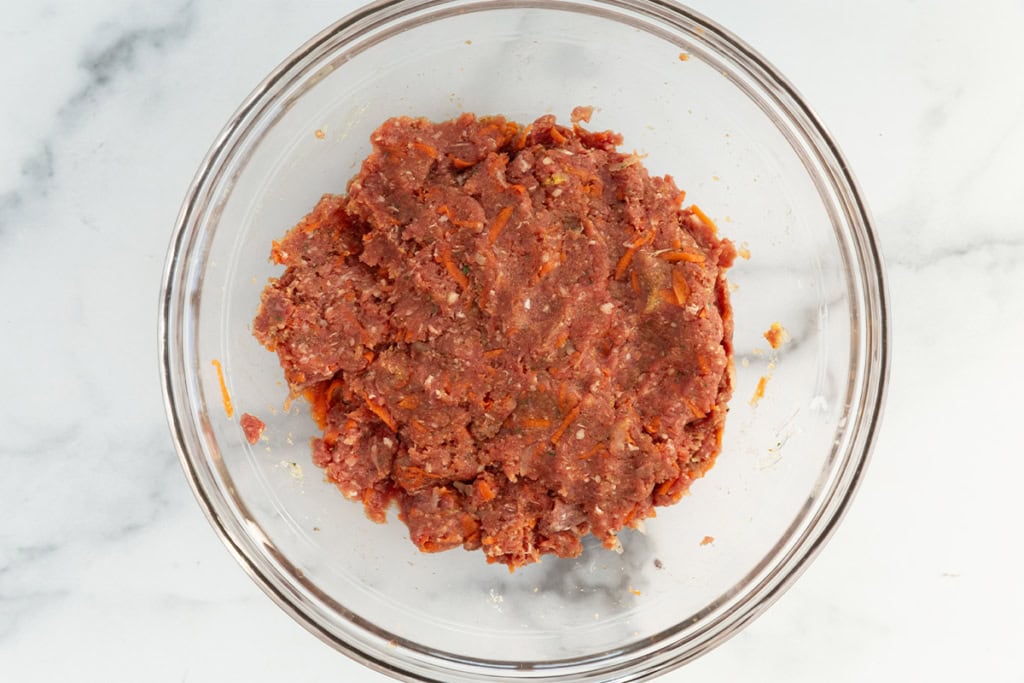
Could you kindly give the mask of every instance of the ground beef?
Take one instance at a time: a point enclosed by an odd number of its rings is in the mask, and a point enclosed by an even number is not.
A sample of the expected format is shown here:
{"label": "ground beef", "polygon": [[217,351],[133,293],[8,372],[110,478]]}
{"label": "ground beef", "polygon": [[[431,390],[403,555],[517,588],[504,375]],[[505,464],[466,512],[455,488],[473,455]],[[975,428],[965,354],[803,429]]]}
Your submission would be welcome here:
{"label": "ground beef", "polygon": [[428,553],[461,546],[513,567],[533,562],[548,552],[567,558],[581,553],[581,538],[591,532],[611,548],[617,547],[616,532],[654,514],[654,506],[673,504],[712,464],[718,452],[732,384],[731,315],[724,272],[736,256],[733,246],[696,207],[681,208],[685,196],[670,177],[650,177],[638,156],[619,153],[620,135],[581,128],[590,111],[579,108],[569,128],[544,115],[525,128],[500,117],[478,118],[469,113],[442,123],[404,117],[388,120],[372,134],[373,149],[344,195],[328,195],[272,249],[272,259],[287,270],[267,285],[254,326],[256,339],[278,354],[291,391],[307,396],[323,434],[312,442],[313,458],[346,497],[362,500],[369,518],[383,522],[387,507],[395,501],[414,543]]}
{"label": "ground beef", "polygon": [[240,424],[247,441],[251,445],[255,445],[261,437],[265,429],[265,423],[255,416],[249,413],[244,413],[240,419]]}

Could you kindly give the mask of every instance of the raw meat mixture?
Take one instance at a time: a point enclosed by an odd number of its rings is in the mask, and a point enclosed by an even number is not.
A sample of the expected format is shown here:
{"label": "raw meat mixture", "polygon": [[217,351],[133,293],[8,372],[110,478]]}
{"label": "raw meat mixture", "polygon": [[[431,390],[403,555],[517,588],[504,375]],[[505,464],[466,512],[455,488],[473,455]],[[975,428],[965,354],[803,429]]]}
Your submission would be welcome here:
{"label": "raw meat mixture", "polygon": [[576,108],[569,127],[546,115],[527,126],[469,114],[441,123],[404,117],[387,120],[372,136],[373,149],[344,195],[328,195],[272,249],[272,259],[288,268],[266,286],[254,328],[255,337],[278,354],[291,390],[308,398],[323,434],[312,443],[314,461],[348,498],[361,500],[370,519],[381,521],[393,501],[421,550],[482,549],[488,560],[515,567],[536,561],[546,552],[569,558],[582,552],[581,538],[591,532],[610,548],[617,548],[616,532],[655,514],[654,507],[675,503],[712,464],[718,452],[732,386],[731,315],[725,273],[736,251],[697,207],[682,208],[685,196],[670,177],[650,177],[637,155],[619,153],[620,135],[585,130],[590,108]]}

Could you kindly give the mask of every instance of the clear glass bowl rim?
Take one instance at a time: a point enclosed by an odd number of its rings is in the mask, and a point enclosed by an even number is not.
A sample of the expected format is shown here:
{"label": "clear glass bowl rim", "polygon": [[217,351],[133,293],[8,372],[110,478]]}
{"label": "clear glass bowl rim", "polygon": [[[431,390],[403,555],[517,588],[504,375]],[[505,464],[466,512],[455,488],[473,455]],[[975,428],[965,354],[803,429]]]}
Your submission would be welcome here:
{"label": "clear glass bowl rim", "polygon": [[[883,264],[867,206],[844,157],[823,124],[790,83],[758,53],[720,25],[686,7],[668,0],[378,0],[344,17],[306,42],[260,83],[230,119],[200,165],[179,212],[163,272],[158,329],[162,387],[167,418],[183,470],[208,520],[242,567],[275,603],[321,640],[371,668],[405,680],[493,680],[495,676],[532,680],[606,680],[635,681],[648,679],[702,655],[736,633],[765,610],[793,583],[832,535],[859,487],[878,431],[885,398],[891,353],[888,296]],[[785,554],[763,578],[707,626],[684,639],[671,640],[672,630],[654,642],[596,656],[537,666],[511,667],[509,662],[470,660],[415,647],[373,652],[330,633],[304,608],[302,596],[271,574],[247,548],[251,541],[229,509],[209,495],[194,444],[198,434],[185,397],[184,319],[189,303],[183,295],[189,266],[183,257],[197,237],[203,206],[218,169],[230,161],[235,141],[246,136],[254,117],[277,98],[288,75],[309,68],[319,54],[415,14],[447,7],[468,11],[516,8],[567,9],[616,18],[616,11],[632,12],[682,31],[712,52],[729,58],[771,95],[790,125],[797,130],[827,177],[814,180],[827,183],[852,230],[849,235],[855,264],[852,305],[862,316],[857,327],[861,373],[855,380],[857,400],[845,429],[846,442],[831,485],[815,516]],[[440,18],[437,12],[423,16],[429,21]],[[699,33],[691,33],[687,27],[699,27]]]}

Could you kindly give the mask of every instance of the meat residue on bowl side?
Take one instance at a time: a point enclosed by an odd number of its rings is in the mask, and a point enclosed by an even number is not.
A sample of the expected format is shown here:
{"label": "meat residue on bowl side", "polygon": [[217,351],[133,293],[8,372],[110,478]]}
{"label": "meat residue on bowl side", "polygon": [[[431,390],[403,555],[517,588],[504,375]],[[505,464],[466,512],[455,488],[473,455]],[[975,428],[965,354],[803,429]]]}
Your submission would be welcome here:
{"label": "meat residue on bowl side", "polygon": [[681,208],[685,196],[670,177],[651,177],[636,154],[621,154],[619,134],[584,130],[591,109],[578,107],[568,128],[545,115],[525,127],[499,117],[477,118],[469,113],[442,123],[403,117],[388,120],[372,134],[373,149],[344,195],[328,195],[272,248],[272,257],[286,272],[266,286],[253,329],[258,340],[277,353],[292,393],[306,395],[323,434],[312,441],[313,459],[346,497],[361,500],[370,519],[381,521],[393,501],[420,550],[482,549],[488,560],[514,567],[537,561],[543,554],[576,557],[588,532],[615,549],[618,531],[654,515],[654,507],[675,503],[711,466],[718,454],[732,385],[732,320],[725,271],[735,259],[735,248],[697,207]]}

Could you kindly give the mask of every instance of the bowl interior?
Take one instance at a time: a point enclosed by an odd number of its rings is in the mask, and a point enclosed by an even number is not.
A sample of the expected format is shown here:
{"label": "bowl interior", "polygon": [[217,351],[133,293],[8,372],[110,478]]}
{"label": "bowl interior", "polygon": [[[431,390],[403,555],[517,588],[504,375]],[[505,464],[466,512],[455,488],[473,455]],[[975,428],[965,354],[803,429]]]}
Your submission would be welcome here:
{"label": "bowl interior", "polygon": [[[297,57],[238,118],[205,180],[192,218],[195,231],[179,255],[182,353],[188,409],[178,419],[194,425],[199,439],[189,457],[212,509],[251,568],[322,634],[364,647],[385,661],[391,652],[419,651],[450,659],[547,664],[623,655],[667,637],[698,642],[705,624],[732,609],[778,567],[819,513],[845,456],[847,419],[864,371],[858,340],[863,322],[843,220],[777,103],[723,53],[715,30],[677,16],[675,27],[646,15],[593,3],[535,3],[546,7],[451,4],[353,28],[339,27]],[[578,560],[548,559],[513,573],[462,550],[427,556],[416,551],[393,512],[387,525],[374,524],[327,482],[310,460],[309,439],[317,433],[303,400],[285,408],[287,393],[275,355],[260,347],[250,332],[262,287],[282,270],[268,261],[270,246],[326,193],[341,193],[369,150],[370,131],[391,115],[414,115],[440,120],[468,111],[528,122],[547,112],[566,120],[573,106],[595,106],[591,127],[621,131],[627,148],[641,151],[652,174],[670,173],[731,239],[751,252],[731,270],[735,316],[736,387],[719,462],[677,506],[660,509],[643,532],[623,531],[621,555],[590,544]],[[244,410],[267,421],[266,437],[253,447],[246,443],[237,419]],[[761,334],[778,320],[792,339],[773,352]],[[227,418],[213,361],[219,359],[236,414]],[[761,377],[769,377],[762,401],[750,401]]]}

